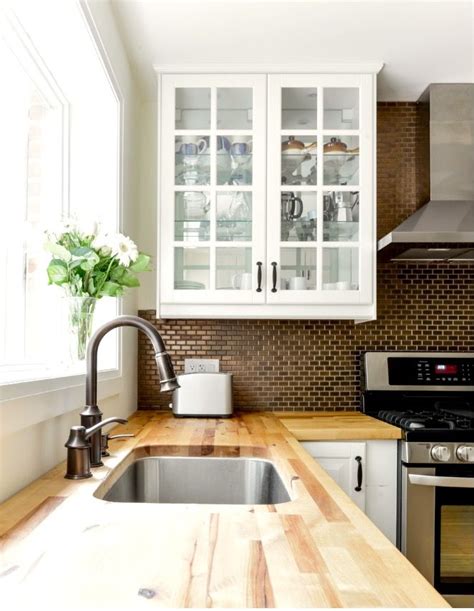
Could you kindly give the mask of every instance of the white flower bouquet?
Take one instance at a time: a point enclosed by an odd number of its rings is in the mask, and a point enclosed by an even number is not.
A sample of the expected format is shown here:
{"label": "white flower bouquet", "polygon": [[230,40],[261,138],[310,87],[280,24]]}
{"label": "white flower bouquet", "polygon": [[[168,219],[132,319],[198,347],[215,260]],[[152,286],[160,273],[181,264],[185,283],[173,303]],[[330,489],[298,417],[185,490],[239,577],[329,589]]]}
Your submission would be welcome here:
{"label": "white flower bouquet", "polygon": [[137,273],[150,270],[150,256],[139,251],[135,243],[128,237],[120,233],[104,233],[99,231],[96,223],[85,225],[70,221],[55,229],[46,232],[47,240],[44,247],[53,255],[47,267],[48,283],[62,287],[69,298],[69,321],[73,335],[73,343],[71,347],[71,355],[74,361],[85,359],[87,342],[92,332],[93,317],[97,300],[103,297],[121,297],[126,289],[140,286]]}
{"label": "white flower bouquet", "polygon": [[96,224],[86,227],[73,222],[68,222],[54,230],[46,232],[47,238],[45,247],[53,256],[47,268],[49,283],[63,287],[69,296],[101,298],[105,296],[118,297],[122,295],[125,289],[140,286],[136,273],[150,270],[150,256],[139,251],[135,243],[128,237],[120,233],[100,233]]}

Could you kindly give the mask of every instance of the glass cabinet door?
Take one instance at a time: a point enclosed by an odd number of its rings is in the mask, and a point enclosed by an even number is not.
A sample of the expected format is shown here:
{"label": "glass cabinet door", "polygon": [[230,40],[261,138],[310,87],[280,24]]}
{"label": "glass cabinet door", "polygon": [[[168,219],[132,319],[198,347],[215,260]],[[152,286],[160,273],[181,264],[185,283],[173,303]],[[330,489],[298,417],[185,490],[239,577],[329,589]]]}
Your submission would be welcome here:
{"label": "glass cabinet door", "polygon": [[[267,224],[268,258],[272,267],[272,281],[268,288],[268,301],[275,303],[328,303],[341,304],[370,302],[372,289],[373,230],[371,193],[367,172],[370,165],[371,143],[364,130],[370,133],[370,116],[361,109],[361,75],[269,75],[269,99],[273,101],[269,108],[268,137],[268,203]],[[366,218],[360,211],[367,210]]]}
{"label": "glass cabinet door", "polygon": [[261,272],[265,255],[265,90],[266,76],[212,75],[166,75],[162,77],[163,107],[161,125],[161,222],[163,226],[161,255],[166,264],[161,266],[163,299],[172,303],[262,303],[265,298]]}

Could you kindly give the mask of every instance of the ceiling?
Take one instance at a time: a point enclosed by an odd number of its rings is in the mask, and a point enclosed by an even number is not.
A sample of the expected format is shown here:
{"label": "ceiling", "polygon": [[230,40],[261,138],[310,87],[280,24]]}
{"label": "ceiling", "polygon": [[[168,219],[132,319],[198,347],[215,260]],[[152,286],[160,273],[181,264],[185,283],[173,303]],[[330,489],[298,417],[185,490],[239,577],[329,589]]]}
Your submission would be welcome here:
{"label": "ceiling", "polygon": [[378,79],[378,96],[381,101],[415,101],[427,85],[433,82],[473,82],[473,2],[469,0],[295,0],[289,1],[267,0],[185,0],[110,0],[131,64],[145,97],[152,98],[156,96],[154,65],[250,64],[301,65],[303,69],[315,63],[383,62],[385,66]]}

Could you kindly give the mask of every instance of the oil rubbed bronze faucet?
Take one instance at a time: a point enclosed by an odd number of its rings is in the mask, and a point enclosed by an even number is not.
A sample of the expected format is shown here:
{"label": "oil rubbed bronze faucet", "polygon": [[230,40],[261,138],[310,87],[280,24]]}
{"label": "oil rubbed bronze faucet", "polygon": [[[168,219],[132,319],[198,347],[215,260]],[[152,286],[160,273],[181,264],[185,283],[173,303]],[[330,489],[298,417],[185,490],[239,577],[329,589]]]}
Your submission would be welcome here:
{"label": "oil rubbed bronze faucet", "polygon": [[125,424],[128,420],[121,418],[111,417],[98,423],[87,429],[83,426],[75,426],[71,427],[69,437],[65,445],[68,449],[67,456],[67,469],[65,478],[75,480],[88,478],[92,476],[91,469],[91,458],[90,454],[91,444],[87,441],[95,434],[100,433],[101,429],[108,424],[117,423]]}
{"label": "oil rubbed bronze faucet", "polygon": [[[155,351],[155,358],[160,378],[160,392],[170,392],[179,387],[170,357],[166,351],[165,346],[160,334],[151,323],[137,316],[124,315],[106,323],[96,330],[89,342],[87,350],[86,397],[86,404],[84,409],[81,413],[81,425],[85,432],[86,440],[90,439],[90,466],[95,467],[102,465],[102,439],[100,427],[95,428],[102,420],[102,413],[97,404],[97,363],[98,349],[101,341],[106,334],[113,329],[124,326],[132,326],[145,333],[150,340]],[[73,427],[81,436],[83,431],[77,431],[78,427]]]}

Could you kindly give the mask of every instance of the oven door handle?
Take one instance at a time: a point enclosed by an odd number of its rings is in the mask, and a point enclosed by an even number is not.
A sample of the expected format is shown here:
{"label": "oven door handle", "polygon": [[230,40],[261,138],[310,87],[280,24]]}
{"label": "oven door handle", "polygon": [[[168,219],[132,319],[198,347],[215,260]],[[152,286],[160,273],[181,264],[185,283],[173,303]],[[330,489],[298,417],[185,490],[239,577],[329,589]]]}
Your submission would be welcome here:
{"label": "oven door handle", "polygon": [[409,480],[411,484],[418,485],[437,487],[466,488],[474,488],[474,477],[447,477],[417,474],[409,474]]}

